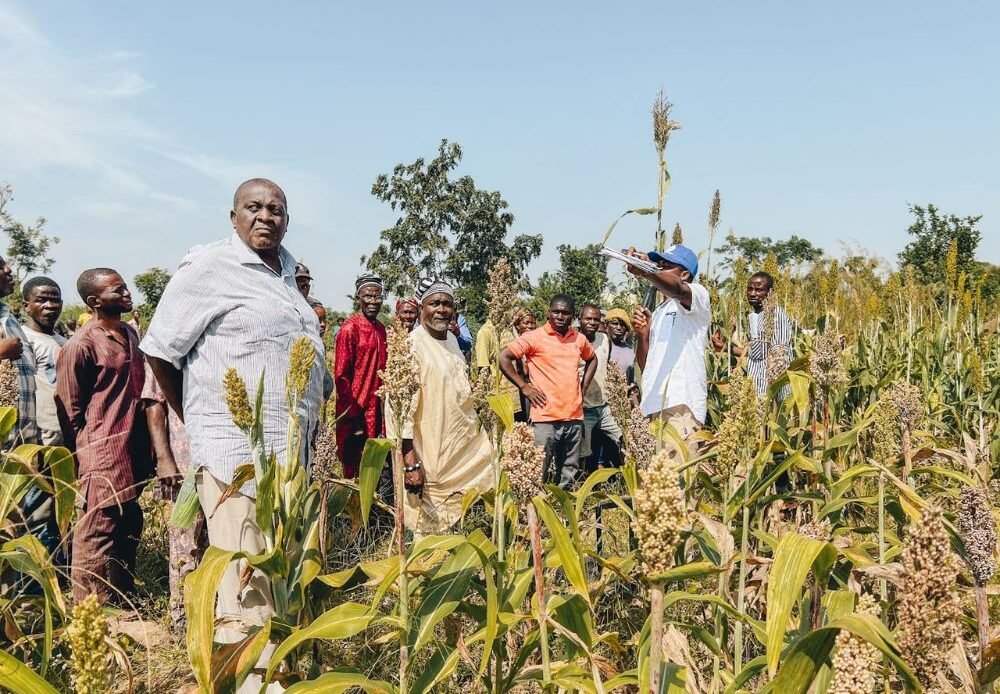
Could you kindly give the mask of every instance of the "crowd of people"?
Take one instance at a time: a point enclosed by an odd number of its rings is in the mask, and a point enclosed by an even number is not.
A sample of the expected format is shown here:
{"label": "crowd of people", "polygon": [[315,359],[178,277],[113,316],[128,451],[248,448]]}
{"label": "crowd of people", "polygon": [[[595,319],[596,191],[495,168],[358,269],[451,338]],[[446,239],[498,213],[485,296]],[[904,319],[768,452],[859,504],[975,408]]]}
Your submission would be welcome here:
{"label": "crowd of people", "polygon": [[[75,455],[78,472],[77,514],[70,538],[60,538],[52,498],[36,486],[20,504],[24,527],[69,567],[74,600],[95,593],[103,602],[116,602],[134,590],[136,554],[144,522],[138,496],[151,480],[161,496],[172,497],[186,473],[192,472],[203,513],[192,528],[170,531],[171,612],[182,623],[181,584],[207,544],[254,554],[265,549],[255,518],[255,486],[252,479],[219,504],[240,466],[251,459],[248,440],[232,421],[222,386],[224,373],[233,367],[248,385],[263,380],[262,414],[265,443],[280,459],[294,455],[309,464],[311,450],[285,451],[289,413],[284,383],[292,343],[307,335],[316,349],[309,385],[295,412],[304,431],[316,431],[327,399],[334,403],[337,450],[345,478],[356,478],[366,439],[388,435],[401,437],[406,488],[405,521],[414,532],[445,532],[460,518],[463,493],[492,486],[493,441],[480,427],[473,400],[470,370],[497,369],[518,421],[528,422],[545,454],[544,480],[571,490],[590,469],[621,464],[622,429],[609,410],[607,387],[608,369],[619,369],[646,418],[671,424],[695,451],[695,432],[705,424],[707,391],[706,351],[710,346],[743,358],[759,390],[766,388],[768,356],[791,360],[791,323],[779,306],[773,328],[765,329],[762,311],[774,280],[764,272],[752,276],[747,288],[750,335],[747,344],[731,344],[719,333],[710,336],[711,310],[708,290],[698,282],[697,254],[683,246],[630,254],[657,265],[655,273],[628,268],[652,286],[663,299],[654,308],[608,309],[560,293],[552,298],[542,322],[526,308],[518,308],[510,325],[483,324],[474,337],[458,306],[455,287],[441,277],[416,278],[416,294],[396,301],[395,317],[408,333],[420,385],[409,412],[389,413],[379,396],[387,357],[387,330],[380,316],[386,297],[382,279],[366,273],[355,281],[357,312],[337,327],[332,361],[328,361],[323,340],[327,312],[311,295],[313,276],[283,244],[289,221],[288,203],[281,188],[264,178],[241,183],[233,196],[231,236],[193,248],[180,262],[141,337],[127,282],[111,267],[82,271],[75,289],[88,309],[68,341],[55,330],[63,305],[62,289],[48,277],[34,277],[22,284],[23,314],[19,320],[0,302],[0,358],[16,366],[18,421],[9,446],[24,443],[67,446]],[[233,562],[219,584],[217,614],[227,620],[216,635],[219,642],[236,642],[271,613],[273,603],[266,577]],[[0,295],[10,295],[15,287],[10,268],[2,264]]]}

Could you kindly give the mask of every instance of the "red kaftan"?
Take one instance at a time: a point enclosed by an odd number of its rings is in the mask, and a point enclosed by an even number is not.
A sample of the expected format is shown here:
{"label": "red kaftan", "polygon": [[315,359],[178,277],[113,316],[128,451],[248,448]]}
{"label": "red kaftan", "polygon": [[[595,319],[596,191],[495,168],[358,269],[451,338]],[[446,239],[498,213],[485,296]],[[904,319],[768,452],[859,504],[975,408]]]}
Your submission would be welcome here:
{"label": "red kaftan", "polygon": [[[358,476],[360,460],[366,438],[384,436],[383,412],[377,393],[381,383],[378,372],[386,366],[387,337],[384,325],[377,321],[370,321],[358,313],[344,322],[336,336],[334,375],[336,388],[336,434],[338,450],[343,464],[345,477],[354,478]],[[363,420],[364,435],[351,435],[359,428],[358,419]]]}

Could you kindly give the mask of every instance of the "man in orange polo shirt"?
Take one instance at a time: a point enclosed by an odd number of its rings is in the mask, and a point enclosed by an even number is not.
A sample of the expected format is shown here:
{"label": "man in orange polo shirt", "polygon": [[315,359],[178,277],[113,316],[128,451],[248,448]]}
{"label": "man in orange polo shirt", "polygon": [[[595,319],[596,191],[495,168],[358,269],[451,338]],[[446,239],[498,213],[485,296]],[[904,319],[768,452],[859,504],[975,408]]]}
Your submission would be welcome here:
{"label": "man in orange polo shirt", "polygon": [[[595,352],[588,339],[571,327],[575,312],[574,300],[566,294],[557,294],[550,302],[547,322],[541,327],[523,334],[502,350],[499,361],[501,370],[531,404],[531,417],[536,442],[545,448],[545,465],[544,478],[546,482],[557,481],[561,488],[570,489],[575,486],[579,469],[579,456],[583,433],[583,394],[595,375],[597,364]],[[516,371],[515,360],[525,359],[531,379],[530,384]],[[578,374],[581,360],[586,363],[582,380]]]}

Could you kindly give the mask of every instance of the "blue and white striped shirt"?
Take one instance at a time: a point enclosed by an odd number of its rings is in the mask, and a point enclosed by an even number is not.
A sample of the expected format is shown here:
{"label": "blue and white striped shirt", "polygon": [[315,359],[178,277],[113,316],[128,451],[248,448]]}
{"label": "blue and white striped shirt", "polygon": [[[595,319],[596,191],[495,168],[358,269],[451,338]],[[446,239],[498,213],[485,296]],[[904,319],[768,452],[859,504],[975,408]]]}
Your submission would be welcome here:
{"label": "blue and white striped shirt", "polygon": [[[193,469],[205,468],[224,484],[232,481],[236,468],[251,461],[249,444],[243,433],[232,423],[223,392],[223,377],[228,367],[234,367],[247,385],[251,404],[262,373],[264,377],[263,413],[266,447],[284,461],[289,416],[285,388],[291,345],[304,334],[310,338],[316,347],[316,357],[307,392],[297,410],[304,432],[313,431],[321,410],[325,369],[317,314],[298,291],[294,276],[296,261],[284,247],[280,250],[281,273],[275,272],[234,233],[229,239],[191,249],[168,284],[140,346],[147,355],[165,360],[183,372],[184,421],[190,441]],[[255,483],[247,483],[240,492],[255,497]]]}
{"label": "blue and white striped shirt", "polygon": [[[780,306],[774,306],[774,327],[768,343],[762,334],[764,327],[764,312],[758,313],[751,312],[748,316],[750,341],[747,346],[747,372],[753,381],[758,395],[766,394],[768,386],[768,359],[775,347],[783,347],[782,353],[776,353],[775,357],[780,359],[782,363],[774,365],[776,370],[783,371],[791,362],[792,324],[785,310]],[[783,400],[788,391],[783,388],[778,395],[778,401]]]}

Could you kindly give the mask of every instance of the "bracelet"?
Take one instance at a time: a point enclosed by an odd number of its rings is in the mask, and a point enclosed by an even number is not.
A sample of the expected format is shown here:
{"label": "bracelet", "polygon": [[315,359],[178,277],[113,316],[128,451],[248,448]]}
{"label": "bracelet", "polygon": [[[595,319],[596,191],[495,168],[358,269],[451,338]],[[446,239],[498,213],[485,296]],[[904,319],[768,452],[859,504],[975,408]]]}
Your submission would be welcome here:
{"label": "bracelet", "polygon": [[417,470],[422,468],[422,463],[419,461],[412,466],[404,466],[404,472],[407,473],[413,472]]}

